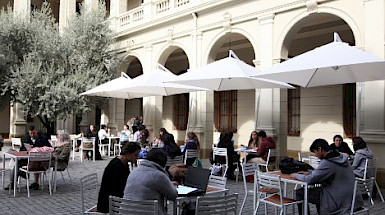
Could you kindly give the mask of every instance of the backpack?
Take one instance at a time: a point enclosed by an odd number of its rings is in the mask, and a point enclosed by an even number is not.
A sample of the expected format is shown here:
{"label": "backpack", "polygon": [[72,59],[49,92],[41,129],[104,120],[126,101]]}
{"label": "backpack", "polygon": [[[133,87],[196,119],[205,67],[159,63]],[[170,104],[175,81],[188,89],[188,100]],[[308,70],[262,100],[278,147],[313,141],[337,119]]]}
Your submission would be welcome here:
{"label": "backpack", "polygon": [[279,167],[282,173],[286,174],[290,174],[295,173],[300,171],[304,171],[313,170],[314,168],[310,165],[306,163],[300,161],[294,160],[295,159],[288,157],[284,157],[286,158],[282,158],[280,162]]}

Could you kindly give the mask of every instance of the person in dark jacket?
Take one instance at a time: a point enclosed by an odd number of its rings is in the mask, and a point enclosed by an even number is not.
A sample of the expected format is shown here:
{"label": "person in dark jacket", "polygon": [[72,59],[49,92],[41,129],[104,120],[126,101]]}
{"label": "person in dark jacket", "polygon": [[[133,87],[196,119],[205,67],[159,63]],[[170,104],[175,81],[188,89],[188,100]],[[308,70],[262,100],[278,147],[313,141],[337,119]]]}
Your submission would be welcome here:
{"label": "person in dark jacket", "polygon": [[[103,160],[100,153],[99,148],[99,142],[98,135],[95,130],[95,127],[92,125],[91,125],[85,129],[84,137],[89,138],[95,137],[95,160]],[[85,152],[85,156],[89,159],[93,156],[91,150],[91,155],[89,156],[87,152]]]}
{"label": "person in dark jacket", "polygon": [[[300,174],[296,173],[292,174],[292,177],[301,181],[305,181],[309,184],[320,184],[323,186],[309,189],[309,202],[316,204],[318,214],[346,214],[350,212],[355,180],[354,172],[349,162],[347,157],[335,150],[332,150],[325,139],[316,139],[310,147],[310,151],[314,153],[321,161],[317,169],[313,170],[308,174]],[[296,191],[296,198],[298,199],[304,200],[304,192],[303,188]],[[361,195],[356,195],[356,208],[360,208],[363,204]],[[298,214],[302,214],[302,203],[298,206],[300,213]]]}
{"label": "person in dark jacket", "polygon": [[[233,134],[233,132],[222,132],[220,135],[219,142],[217,146],[219,148],[227,148],[227,152],[228,162],[229,166],[226,174],[228,179],[235,179],[234,172],[234,171],[239,164],[239,160],[240,156],[234,151],[234,141],[232,140]],[[218,157],[218,159],[216,155],[216,160],[213,162],[217,163],[221,163],[221,164],[225,163],[223,157]]]}
{"label": "person in dark jacket", "polygon": [[124,187],[125,189],[127,179],[130,173],[128,162],[135,163],[138,157],[140,150],[140,146],[135,142],[130,142],[123,145],[122,150],[120,155],[112,159],[107,166],[104,171],[98,198],[97,209],[98,212],[107,213],[109,212],[109,196],[114,196],[122,198],[124,193]]}
{"label": "person in dark jacket", "polygon": [[[272,138],[273,137],[267,137],[266,132],[262,130],[258,132],[259,143],[257,147],[254,148],[256,152],[257,153],[254,153],[257,157],[250,159],[249,162],[254,163],[266,163],[269,151],[269,149],[275,149],[276,147],[275,143]],[[273,158],[270,158],[269,162],[272,162],[276,159],[272,157]]]}
{"label": "person in dark jacket", "polygon": [[330,146],[332,150],[336,150],[341,153],[348,157],[354,155],[354,154],[350,148],[349,147],[347,143],[343,141],[343,139],[341,135],[335,135],[333,138],[333,142]]}
{"label": "person in dark jacket", "polygon": [[[199,142],[198,138],[194,132],[189,132],[188,131],[185,145],[182,155],[183,153],[183,157],[185,157],[186,150],[190,149],[195,150],[199,150]],[[193,165],[196,159],[197,158],[188,158],[186,162],[186,165],[189,166]]]}

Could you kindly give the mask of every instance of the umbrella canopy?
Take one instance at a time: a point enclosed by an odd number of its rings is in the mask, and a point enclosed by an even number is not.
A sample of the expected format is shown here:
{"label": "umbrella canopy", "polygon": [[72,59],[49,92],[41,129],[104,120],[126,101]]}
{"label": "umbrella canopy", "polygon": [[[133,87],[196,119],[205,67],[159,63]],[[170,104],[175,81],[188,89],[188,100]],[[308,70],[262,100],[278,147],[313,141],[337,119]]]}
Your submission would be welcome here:
{"label": "umbrella canopy", "polygon": [[229,51],[229,57],[213,62],[194,71],[183,74],[167,82],[172,83],[177,83],[206,88],[212,90],[218,91],[235,90],[241,90],[261,88],[292,88],[292,86],[286,83],[278,81],[269,80],[262,78],[253,78],[249,76],[258,75],[258,70],[242,61],[236,56],[234,52]]}
{"label": "umbrella canopy", "polygon": [[122,91],[121,88],[125,86],[130,85],[131,81],[131,79],[124,73],[122,73],[120,77],[107,82],[89,90],[85,92],[81,93],[81,95],[96,96],[107,97],[118,98],[127,99],[140,98],[146,96],[150,95],[149,94],[141,93],[133,93],[125,91]]}
{"label": "umbrella canopy", "polygon": [[368,81],[381,80],[385,79],[385,61],[359,49],[348,45],[347,43],[341,42],[339,36],[335,33],[333,42],[297,56],[282,63],[276,65],[253,77],[272,79],[273,80],[281,81],[305,87],[311,87],[327,85],[341,84]]}
{"label": "umbrella canopy", "polygon": [[121,90],[126,92],[133,93],[143,93],[154,96],[166,96],[191,92],[198,91],[204,91],[208,89],[199,87],[195,87],[181,84],[167,83],[163,83],[169,80],[175,79],[177,76],[170,71],[158,63],[156,70],[144,74],[133,79],[132,80],[129,85],[125,85]]}

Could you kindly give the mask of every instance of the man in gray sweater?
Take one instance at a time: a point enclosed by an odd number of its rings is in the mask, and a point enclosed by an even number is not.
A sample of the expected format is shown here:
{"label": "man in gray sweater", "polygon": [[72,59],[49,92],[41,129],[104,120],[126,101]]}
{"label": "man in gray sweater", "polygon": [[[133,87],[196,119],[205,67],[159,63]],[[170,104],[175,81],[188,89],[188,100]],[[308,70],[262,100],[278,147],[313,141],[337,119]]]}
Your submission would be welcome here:
{"label": "man in gray sweater", "polygon": [[[301,181],[305,181],[309,184],[322,184],[322,186],[309,189],[309,202],[316,204],[318,213],[321,214],[345,214],[350,211],[352,200],[354,187],[355,177],[353,170],[346,156],[334,150],[331,150],[326,140],[322,139],[316,139],[310,147],[310,151],[315,153],[317,157],[321,159],[321,161],[317,169],[313,170],[308,174],[291,174],[294,178]],[[355,205],[357,209],[362,206],[362,199],[360,195],[356,195],[357,200]],[[303,199],[303,188],[297,190],[296,195],[297,199]],[[298,206],[301,213],[302,206]]]}
{"label": "man in gray sweater", "polygon": [[173,182],[171,182],[167,173],[164,168],[166,164],[167,158],[165,151],[162,149],[153,149],[149,151],[147,156],[147,160],[142,161],[140,165],[129,175],[124,192],[123,198],[127,199],[136,200],[158,200],[159,210],[159,214],[167,214],[164,202],[165,197],[171,200],[175,200],[178,195],[177,191]]}

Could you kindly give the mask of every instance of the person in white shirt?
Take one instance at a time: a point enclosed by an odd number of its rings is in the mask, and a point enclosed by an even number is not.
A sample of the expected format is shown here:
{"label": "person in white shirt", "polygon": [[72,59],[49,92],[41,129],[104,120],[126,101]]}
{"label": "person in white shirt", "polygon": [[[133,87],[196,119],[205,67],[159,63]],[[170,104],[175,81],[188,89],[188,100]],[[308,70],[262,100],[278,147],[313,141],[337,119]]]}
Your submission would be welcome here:
{"label": "person in white shirt", "polygon": [[106,125],[103,124],[102,123],[101,128],[98,132],[98,137],[101,142],[101,144],[108,144],[108,136],[107,129]]}
{"label": "person in white shirt", "polygon": [[120,133],[120,141],[121,143],[128,142],[130,137],[131,133],[129,130],[129,127],[126,123],[124,126],[123,124],[123,129]]}

